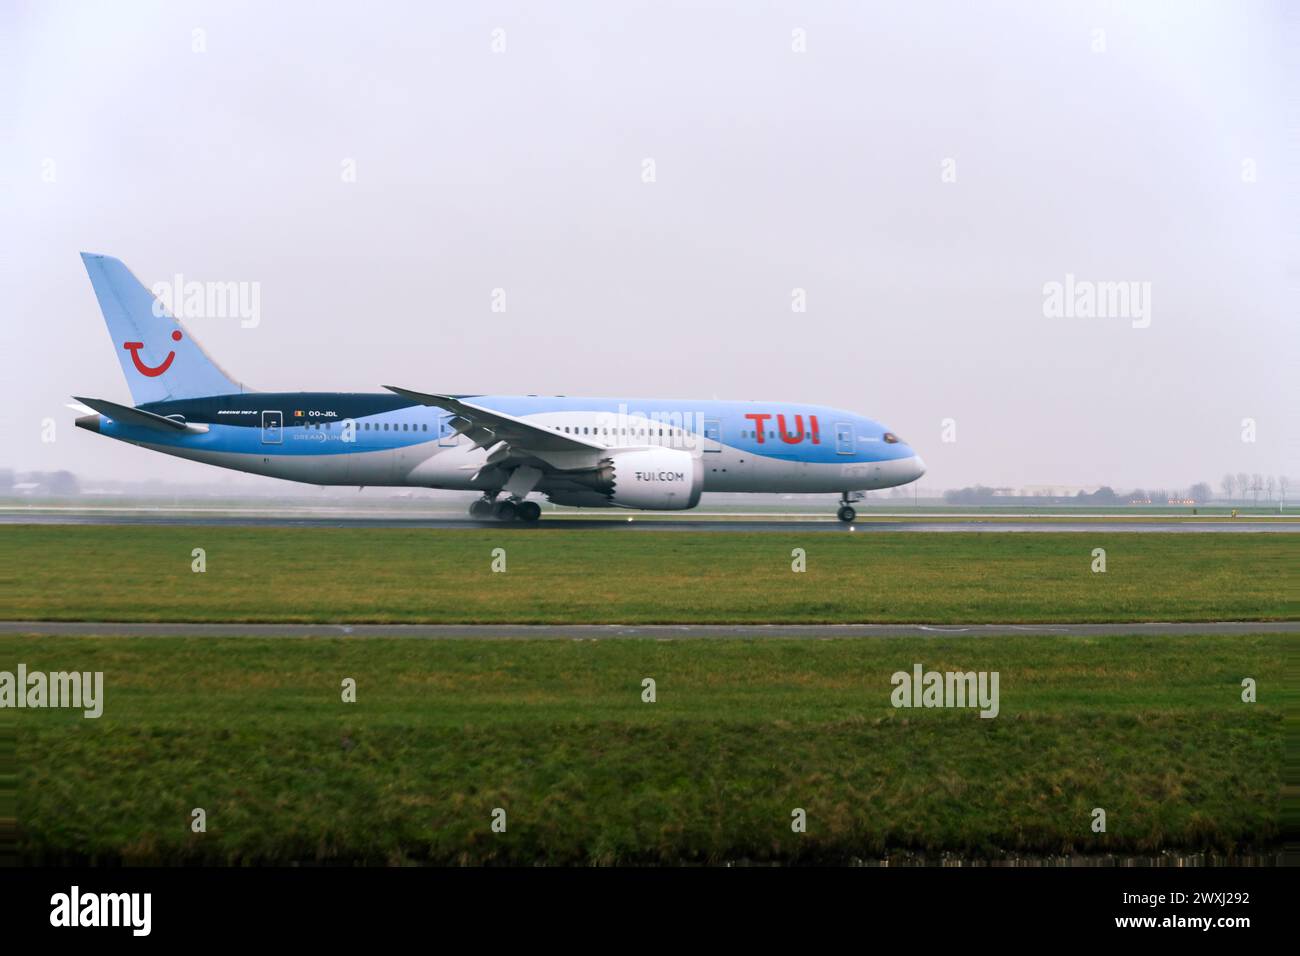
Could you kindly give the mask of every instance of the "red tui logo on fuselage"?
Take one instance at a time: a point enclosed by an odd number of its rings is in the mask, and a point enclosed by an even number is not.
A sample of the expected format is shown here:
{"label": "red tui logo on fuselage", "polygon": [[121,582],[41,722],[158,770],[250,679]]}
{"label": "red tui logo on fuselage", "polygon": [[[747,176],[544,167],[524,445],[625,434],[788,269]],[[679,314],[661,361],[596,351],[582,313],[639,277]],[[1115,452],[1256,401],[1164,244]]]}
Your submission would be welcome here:
{"label": "red tui logo on fuselage", "polygon": [[[799,414],[793,416],[795,429],[793,433],[787,430],[785,414],[776,414],[777,431],[782,441],[789,444],[796,444],[802,442],[805,436],[803,415]],[[755,432],[757,443],[761,444],[765,443],[764,430],[764,423],[775,416],[769,413],[751,413],[743,416],[753,422],[756,427]],[[820,435],[818,419],[816,415],[809,415],[809,436],[813,444],[820,444]]]}

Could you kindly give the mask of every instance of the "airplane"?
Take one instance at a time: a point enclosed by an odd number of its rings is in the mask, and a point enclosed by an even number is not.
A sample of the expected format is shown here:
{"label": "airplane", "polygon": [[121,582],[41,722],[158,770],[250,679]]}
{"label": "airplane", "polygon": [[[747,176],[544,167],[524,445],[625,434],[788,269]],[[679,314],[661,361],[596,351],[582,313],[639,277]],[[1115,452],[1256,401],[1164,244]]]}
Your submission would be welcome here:
{"label": "airplane", "polygon": [[561,506],[669,511],[696,508],[704,492],[839,493],[838,519],[852,523],[863,492],[911,483],[926,473],[923,461],[908,443],[876,421],[831,407],[789,402],[649,400],[528,395],[443,394],[387,385],[384,393],[258,392],[234,380],[211,359],[186,327],[115,257],[82,252],[82,258],[129,386],[133,404],[76,396],[77,427],[161,453],[244,472],[319,485],[418,487],[480,492],[468,510],[472,519],[535,522],[542,514],[534,492]]}

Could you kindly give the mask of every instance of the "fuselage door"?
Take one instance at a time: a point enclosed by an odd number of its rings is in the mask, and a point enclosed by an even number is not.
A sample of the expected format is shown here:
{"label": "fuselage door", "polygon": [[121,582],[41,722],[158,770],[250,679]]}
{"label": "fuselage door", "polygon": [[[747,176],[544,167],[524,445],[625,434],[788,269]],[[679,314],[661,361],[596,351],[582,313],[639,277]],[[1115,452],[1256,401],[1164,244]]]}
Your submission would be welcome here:
{"label": "fuselage door", "polygon": [[261,433],[261,440],[263,444],[278,444],[282,443],[283,416],[281,411],[272,411],[264,410],[262,414]]}
{"label": "fuselage door", "polygon": [[855,454],[855,430],[852,423],[838,422],[834,426],[835,431],[836,449],[837,454]]}
{"label": "fuselage door", "polygon": [[723,449],[720,439],[720,421],[716,419],[703,419],[703,452],[718,453]]}

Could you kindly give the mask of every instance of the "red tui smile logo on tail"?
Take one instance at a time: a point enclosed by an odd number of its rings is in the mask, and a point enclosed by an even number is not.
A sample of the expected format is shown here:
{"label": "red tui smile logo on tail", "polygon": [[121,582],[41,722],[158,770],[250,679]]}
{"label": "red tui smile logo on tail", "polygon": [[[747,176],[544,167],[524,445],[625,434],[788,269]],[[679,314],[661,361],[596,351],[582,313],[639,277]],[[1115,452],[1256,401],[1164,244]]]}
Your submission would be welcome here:
{"label": "red tui smile logo on tail", "polygon": [[[152,367],[145,364],[140,357],[139,350],[145,346],[143,342],[124,342],[123,347],[130,352],[136,369],[143,375],[150,377],[156,377],[167,371],[175,357],[175,351],[169,351],[165,359],[157,366]],[[182,333],[178,330],[174,330],[171,334],[172,341],[181,341]]]}

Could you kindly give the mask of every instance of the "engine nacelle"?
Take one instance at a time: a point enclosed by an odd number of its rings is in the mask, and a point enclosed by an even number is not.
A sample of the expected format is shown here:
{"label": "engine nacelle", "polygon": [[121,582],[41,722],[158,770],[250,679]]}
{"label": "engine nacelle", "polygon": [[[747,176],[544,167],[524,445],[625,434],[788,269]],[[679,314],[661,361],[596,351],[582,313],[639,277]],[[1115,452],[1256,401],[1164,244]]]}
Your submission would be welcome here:
{"label": "engine nacelle", "polygon": [[[600,495],[607,504],[619,507],[649,510],[684,510],[696,506],[700,500],[704,477],[702,468],[690,452],[676,449],[650,448],[644,449],[613,450],[594,471],[573,479],[594,493]],[[552,494],[551,499],[561,503],[570,503]]]}

